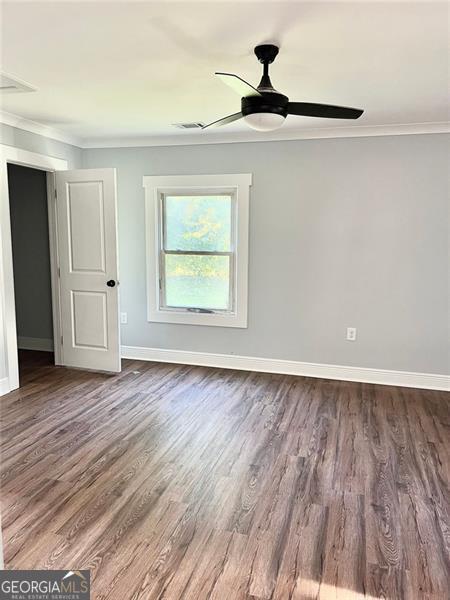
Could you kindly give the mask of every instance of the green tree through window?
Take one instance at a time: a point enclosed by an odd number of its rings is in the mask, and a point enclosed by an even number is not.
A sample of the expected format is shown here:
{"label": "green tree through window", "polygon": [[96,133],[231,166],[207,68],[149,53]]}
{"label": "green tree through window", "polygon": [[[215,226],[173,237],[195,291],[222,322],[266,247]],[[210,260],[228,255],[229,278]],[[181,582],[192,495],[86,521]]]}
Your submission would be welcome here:
{"label": "green tree through window", "polygon": [[165,304],[169,307],[181,307],[222,310],[229,309],[231,260],[232,260],[232,199],[230,195],[204,196],[181,196],[167,195],[164,199],[164,246]]}

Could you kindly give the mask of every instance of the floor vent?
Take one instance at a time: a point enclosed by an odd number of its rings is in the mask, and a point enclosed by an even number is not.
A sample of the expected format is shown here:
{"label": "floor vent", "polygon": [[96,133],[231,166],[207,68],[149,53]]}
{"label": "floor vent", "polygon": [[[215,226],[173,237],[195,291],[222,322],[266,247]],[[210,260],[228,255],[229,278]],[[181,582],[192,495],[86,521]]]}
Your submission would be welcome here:
{"label": "floor vent", "polygon": [[189,123],[179,123],[173,124],[174,127],[185,130],[190,129],[200,129],[204,127],[204,123],[200,122],[193,122]]}
{"label": "floor vent", "polygon": [[27,83],[23,81],[11,76],[4,73],[0,73],[0,93],[15,93],[32,92],[37,90]]}

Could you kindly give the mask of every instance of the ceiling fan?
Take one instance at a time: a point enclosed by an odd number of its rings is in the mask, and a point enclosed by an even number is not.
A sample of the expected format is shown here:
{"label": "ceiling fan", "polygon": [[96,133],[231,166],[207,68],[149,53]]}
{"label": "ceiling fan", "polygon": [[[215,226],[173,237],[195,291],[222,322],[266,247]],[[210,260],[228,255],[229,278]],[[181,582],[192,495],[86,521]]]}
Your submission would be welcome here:
{"label": "ceiling fan", "polygon": [[344,119],[358,119],[364,110],[354,108],[323,104],[303,102],[290,102],[288,97],[280,93],[273,88],[269,75],[269,66],[275,59],[279,51],[277,46],[271,44],[257,45],[254,50],[258,59],[263,65],[263,75],[257,89],[237,75],[219,72],[215,73],[224,83],[228,85],[241,96],[241,111],[222,118],[204,126],[203,129],[211,127],[219,127],[233,122],[242,118],[251,128],[261,131],[270,131],[281,127],[287,115],[292,115]]}

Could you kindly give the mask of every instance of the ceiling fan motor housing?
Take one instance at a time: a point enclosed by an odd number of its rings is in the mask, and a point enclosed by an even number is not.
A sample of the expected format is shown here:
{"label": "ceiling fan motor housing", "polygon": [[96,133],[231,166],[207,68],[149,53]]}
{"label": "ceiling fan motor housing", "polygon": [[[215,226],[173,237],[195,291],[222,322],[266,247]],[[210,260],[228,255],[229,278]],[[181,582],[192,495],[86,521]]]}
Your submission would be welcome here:
{"label": "ceiling fan motor housing", "polygon": [[277,92],[262,92],[261,96],[251,96],[243,97],[241,101],[241,111],[244,116],[257,113],[269,113],[278,114],[286,117],[288,113],[288,104],[289,100],[288,97]]}

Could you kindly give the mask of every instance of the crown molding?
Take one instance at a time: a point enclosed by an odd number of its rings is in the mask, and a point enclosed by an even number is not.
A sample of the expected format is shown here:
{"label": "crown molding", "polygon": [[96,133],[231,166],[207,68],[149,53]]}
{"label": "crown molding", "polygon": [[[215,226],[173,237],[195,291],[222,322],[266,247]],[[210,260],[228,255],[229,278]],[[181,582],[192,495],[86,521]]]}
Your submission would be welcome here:
{"label": "crown molding", "polygon": [[82,139],[63,131],[20,116],[15,114],[4,111],[0,111],[0,123],[6,125],[10,126],[51,139],[79,147],[82,148]]}
{"label": "crown molding", "polygon": [[262,133],[252,130],[241,132],[229,132],[215,133],[199,131],[195,133],[181,131],[176,135],[152,135],[132,137],[81,138],[52,127],[44,125],[8,112],[0,111],[0,123],[11,126],[55,140],[76,146],[83,149],[96,148],[175,146],[276,141],[282,141],[383,136],[416,135],[427,134],[450,133],[450,122],[433,122],[364,126],[360,125],[328,128],[292,129],[281,129],[271,132]]}
{"label": "crown molding", "polygon": [[450,122],[429,122],[427,123],[417,123],[373,126],[356,126],[297,130],[281,129],[274,132],[262,133],[251,130],[247,132],[212,134],[199,131],[194,134],[182,132],[177,135],[156,136],[89,139],[83,140],[83,148],[145,147],[158,146],[168,146],[256,142],[302,140],[336,138],[409,135],[445,133],[450,133]]}

